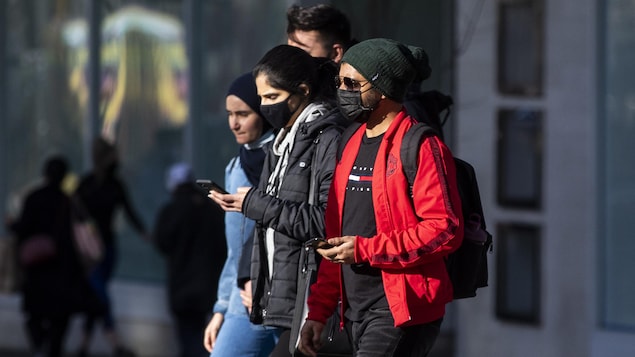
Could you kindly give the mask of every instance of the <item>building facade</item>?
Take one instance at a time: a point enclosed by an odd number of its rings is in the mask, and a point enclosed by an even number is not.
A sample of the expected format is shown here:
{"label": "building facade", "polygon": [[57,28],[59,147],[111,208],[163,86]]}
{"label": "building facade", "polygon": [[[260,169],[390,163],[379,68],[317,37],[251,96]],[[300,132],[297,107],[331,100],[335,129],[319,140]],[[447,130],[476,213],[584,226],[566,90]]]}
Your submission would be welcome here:
{"label": "building facade", "polygon": [[[635,211],[634,179],[635,165],[633,159],[635,74],[629,65],[635,53],[635,40],[632,29],[635,22],[635,1],[476,1],[458,0],[455,14],[458,41],[469,33],[471,40],[456,58],[455,86],[458,105],[455,152],[478,167],[489,226],[494,232],[495,246],[490,269],[491,286],[473,300],[457,302],[456,356],[627,356],[635,354],[635,304],[631,303],[635,285],[629,277],[635,269],[631,254],[635,246],[629,223]],[[467,21],[474,17],[478,10],[478,21]]]}

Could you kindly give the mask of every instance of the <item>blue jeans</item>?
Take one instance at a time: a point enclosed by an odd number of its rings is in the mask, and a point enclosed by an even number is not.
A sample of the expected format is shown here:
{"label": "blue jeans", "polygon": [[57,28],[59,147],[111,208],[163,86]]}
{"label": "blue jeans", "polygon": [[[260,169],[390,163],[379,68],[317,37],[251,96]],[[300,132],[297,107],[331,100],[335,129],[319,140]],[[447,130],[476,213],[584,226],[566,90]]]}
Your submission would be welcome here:
{"label": "blue jeans", "polygon": [[369,356],[384,357],[425,357],[430,351],[439,334],[442,318],[432,322],[424,324],[405,327],[394,327],[394,321],[389,309],[380,309],[370,310],[362,321],[352,323],[353,344],[356,357],[365,357]]}
{"label": "blue jeans", "polygon": [[112,308],[112,303],[108,288],[114,272],[117,257],[114,246],[108,246],[104,248],[104,255],[102,260],[89,275],[89,282],[92,289],[102,306],[101,310],[97,315],[93,312],[88,313],[84,325],[84,332],[91,334],[97,320],[102,319],[105,330],[114,330],[115,324]]}
{"label": "blue jeans", "polygon": [[246,314],[236,314],[226,313],[213,350],[210,356],[213,357],[267,357],[273,349],[278,341],[282,329],[258,325],[251,324]]}

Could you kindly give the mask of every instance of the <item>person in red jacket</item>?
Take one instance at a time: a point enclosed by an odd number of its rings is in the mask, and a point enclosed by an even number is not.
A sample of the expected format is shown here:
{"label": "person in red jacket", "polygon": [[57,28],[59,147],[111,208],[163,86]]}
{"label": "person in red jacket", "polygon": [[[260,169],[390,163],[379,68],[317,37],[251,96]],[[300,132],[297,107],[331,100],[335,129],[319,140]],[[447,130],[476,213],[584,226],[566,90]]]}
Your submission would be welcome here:
{"label": "person in red jacket", "polygon": [[352,323],[352,339],[355,356],[426,356],[437,338],[445,311],[445,305],[452,300],[452,288],[443,259],[459,247],[462,240],[463,224],[452,153],[437,136],[425,137],[420,144],[417,176],[410,189],[400,159],[402,137],[415,122],[402,107],[402,100],[413,78],[429,78],[430,69],[424,49],[405,45],[389,39],[370,39],[354,45],[344,55],[339,73],[335,79],[338,90],[338,107],[349,119],[360,124],[345,145],[335,170],[325,212],[327,241],[335,247],[317,250],[323,258],[319,268],[317,282],[312,286],[308,300],[308,317],[301,331],[300,351],[314,357],[323,343],[319,338],[325,323],[341,299],[343,317]]}

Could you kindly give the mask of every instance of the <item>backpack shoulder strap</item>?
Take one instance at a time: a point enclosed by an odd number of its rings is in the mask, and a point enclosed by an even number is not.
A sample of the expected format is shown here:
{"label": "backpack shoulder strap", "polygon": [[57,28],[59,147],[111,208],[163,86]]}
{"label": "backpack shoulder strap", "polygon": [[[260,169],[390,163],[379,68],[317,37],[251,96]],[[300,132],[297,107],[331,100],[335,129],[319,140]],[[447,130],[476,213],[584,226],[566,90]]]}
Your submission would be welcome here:
{"label": "backpack shoulder strap", "polygon": [[418,168],[418,157],[420,145],[423,138],[429,136],[439,136],[438,132],[430,126],[422,122],[418,122],[407,131],[403,138],[400,150],[401,160],[404,172],[408,181],[411,190]]}
{"label": "backpack shoulder strap", "polygon": [[481,226],[484,230],[487,228],[485,221],[476,174],[474,167],[469,163],[454,156],[455,167],[457,174],[457,184],[462,201],[462,206],[463,212],[468,214],[475,213],[479,215],[481,219]]}
{"label": "backpack shoulder strap", "polygon": [[[456,157],[454,157],[455,166],[457,175],[457,184],[462,201],[463,211],[468,211],[479,214],[481,218],[481,225],[485,230],[486,227],[475,170],[473,166],[467,162]],[[437,135],[436,130],[424,123],[416,123],[404,136],[400,151],[403,169],[409,184],[409,190],[411,190],[415,179],[418,167],[418,156],[420,143],[424,136],[428,136]]]}
{"label": "backpack shoulder strap", "polygon": [[342,156],[343,150],[346,144],[350,139],[355,132],[360,128],[362,124],[355,122],[353,122],[342,132],[338,146],[338,149],[336,155],[337,162],[339,162],[340,161]]}

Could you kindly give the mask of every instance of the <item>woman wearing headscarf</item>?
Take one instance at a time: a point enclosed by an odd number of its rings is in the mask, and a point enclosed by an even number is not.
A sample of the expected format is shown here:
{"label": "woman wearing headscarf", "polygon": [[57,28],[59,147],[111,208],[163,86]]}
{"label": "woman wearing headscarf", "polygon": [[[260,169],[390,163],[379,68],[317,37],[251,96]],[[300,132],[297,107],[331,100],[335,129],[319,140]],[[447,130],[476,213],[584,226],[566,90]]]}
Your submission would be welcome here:
{"label": "woman wearing headscarf", "polygon": [[[275,345],[275,331],[250,323],[248,313],[242,302],[241,293],[245,291],[244,283],[239,285],[237,280],[241,255],[251,255],[255,222],[239,212],[225,212],[225,232],[227,243],[227,257],[220,277],[217,298],[213,308],[214,314],[205,331],[204,344],[213,357],[267,357]],[[229,127],[240,146],[238,155],[231,159],[225,169],[225,189],[229,192],[238,192],[239,189],[258,185],[268,145],[272,142],[274,136],[272,128],[263,118],[260,112],[260,101],[252,73],[246,73],[235,79],[228,89],[225,102]]]}

